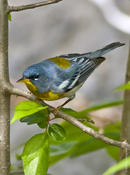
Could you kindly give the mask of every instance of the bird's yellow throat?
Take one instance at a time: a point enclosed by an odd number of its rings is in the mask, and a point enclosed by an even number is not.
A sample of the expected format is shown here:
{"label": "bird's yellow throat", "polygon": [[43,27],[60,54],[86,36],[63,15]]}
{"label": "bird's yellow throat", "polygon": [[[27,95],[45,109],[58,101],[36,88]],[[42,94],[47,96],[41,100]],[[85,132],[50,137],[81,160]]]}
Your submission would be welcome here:
{"label": "bird's yellow throat", "polygon": [[31,79],[22,79],[24,80],[20,80],[17,82],[22,82],[26,84],[27,88],[38,98],[44,100],[50,101],[59,99],[63,97],[65,95],[61,94],[54,93],[51,91],[46,92],[42,93],[39,93],[37,87],[29,80]]}

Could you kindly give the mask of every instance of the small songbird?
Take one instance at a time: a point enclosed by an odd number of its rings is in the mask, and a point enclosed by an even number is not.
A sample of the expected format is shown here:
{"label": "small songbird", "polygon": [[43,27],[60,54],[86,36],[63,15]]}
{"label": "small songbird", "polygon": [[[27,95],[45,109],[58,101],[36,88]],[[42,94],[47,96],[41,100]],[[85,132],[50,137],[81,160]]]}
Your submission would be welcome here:
{"label": "small songbird", "polygon": [[29,90],[39,99],[50,101],[55,100],[66,97],[70,98],[63,104],[65,104],[69,101],[74,97],[77,90],[83,85],[86,80],[96,67],[102,63],[105,59],[105,58],[101,56],[105,54],[108,52],[114,49],[124,45],[124,43],[116,42],[108,45],[103,48],[96,51],[82,54],[72,54],[62,55],[55,57],[47,59],[39,63],[29,66],[23,73],[23,77],[19,80],[16,82],[24,82]]}

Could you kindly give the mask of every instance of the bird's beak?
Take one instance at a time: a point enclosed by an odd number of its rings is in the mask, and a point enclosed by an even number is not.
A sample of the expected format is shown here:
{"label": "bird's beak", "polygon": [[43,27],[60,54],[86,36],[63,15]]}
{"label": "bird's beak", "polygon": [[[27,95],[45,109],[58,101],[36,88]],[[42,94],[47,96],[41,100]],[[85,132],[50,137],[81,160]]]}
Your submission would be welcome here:
{"label": "bird's beak", "polygon": [[16,81],[17,83],[22,82],[24,82],[24,83],[28,80],[30,79],[25,79],[27,78],[23,77]]}

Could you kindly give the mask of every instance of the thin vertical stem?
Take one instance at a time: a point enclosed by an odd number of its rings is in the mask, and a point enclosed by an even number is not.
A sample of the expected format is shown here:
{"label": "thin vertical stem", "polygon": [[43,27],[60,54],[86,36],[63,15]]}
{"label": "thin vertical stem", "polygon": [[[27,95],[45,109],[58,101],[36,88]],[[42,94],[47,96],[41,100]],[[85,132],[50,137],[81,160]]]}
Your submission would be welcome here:
{"label": "thin vertical stem", "polygon": [[[124,141],[126,141],[129,145],[130,143],[130,90],[126,90],[124,93],[124,103],[123,107],[122,122],[121,140]],[[129,53],[127,65],[126,75],[125,82],[128,83],[126,82],[130,81],[130,45],[129,48]],[[130,156],[130,151],[126,149],[121,149],[120,154],[120,160],[121,160],[129,156]],[[130,175],[130,168],[126,167],[125,170],[122,171],[116,174],[120,175]]]}

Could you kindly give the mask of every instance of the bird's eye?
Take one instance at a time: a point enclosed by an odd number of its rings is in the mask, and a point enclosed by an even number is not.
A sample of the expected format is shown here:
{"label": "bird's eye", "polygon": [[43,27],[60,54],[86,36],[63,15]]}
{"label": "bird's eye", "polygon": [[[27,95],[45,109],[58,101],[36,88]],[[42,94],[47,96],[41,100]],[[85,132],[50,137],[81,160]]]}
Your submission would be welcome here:
{"label": "bird's eye", "polygon": [[39,77],[39,75],[34,75],[29,78],[36,81],[37,81]]}
{"label": "bird's eye", "polygon": [[35,75],[34,78],[35,81],[37,81],[39,77],[39,75]]}
{"label": "bird's eye", "polygon": [[35,81],[39,80],[37,79],[39,78],[34,78]]}

